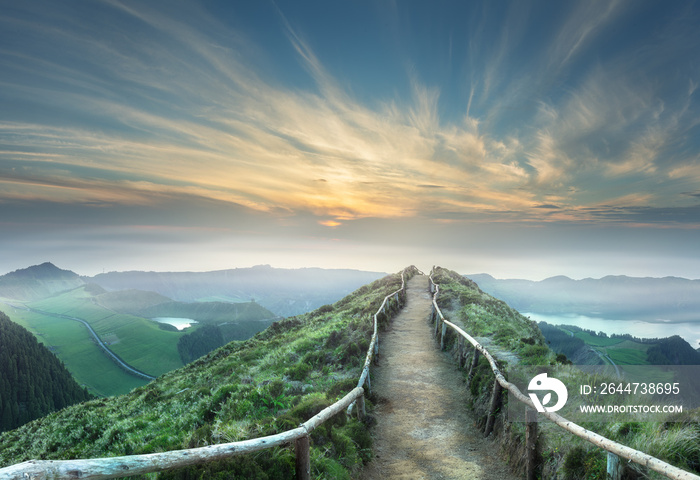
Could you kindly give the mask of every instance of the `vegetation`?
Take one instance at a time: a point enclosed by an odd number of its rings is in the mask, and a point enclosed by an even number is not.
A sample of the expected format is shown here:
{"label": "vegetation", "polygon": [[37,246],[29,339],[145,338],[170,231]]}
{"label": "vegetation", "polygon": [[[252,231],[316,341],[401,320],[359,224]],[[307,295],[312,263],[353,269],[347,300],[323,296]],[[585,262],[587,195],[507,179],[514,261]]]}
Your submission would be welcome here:
{"label": "vegetation", "polygon": [[[586,374],[566,360],[566,355],[556,356],[550,349],[536,325],[509,308],[502,302],[483,293],[475,283],[453,272],[439,268],[434,271],[433,279],[440,285],[439,306],[449,320],[461,326],[494,354],[501,369],[514,382],[512,373],[518,370],[515,364],[548,365],[556,378],[576,378],[575,384],[594,383]],[[611,418],[605,423],[581,422],[583,427],[695,473],[700,473],[700,411],[696,409],[667,417],[664,422],[648,422],[643,415],[635,416],[629,415],[624,419]],[[605,478],[606,456],[602,450],[548,422],[539,422],[538,451],[542,467],[538,477],[577,479]],[[586,340],[607,350],[608,354],[619,360],[626,359],[630,361],[640,358],[640,352],[648,361],[646,349],[660,344],[663,355],[671,354],[677,341],[646,343],[643,350],[633,346],[636,339],[626,336],[609,337],[604,334],[567,327],[561,328],[551,338],[546,323],[543,329],[561,351],[577,349]],[[504,406],[496,418],[496,433],[504,455],[516,469],[523,471],[525,432],[524,423],[505,422],[508,396],[503,395]],[[482,426],[486,423],[494,378],[491,368],[484,358],[480,357],[469,386],[470,396],[468,402],[477,417],[477,423]],[[656,474],[637,464],[625,462],[625,478],[657,478]]]}
{"label": "vegetation", "polygon": [[83,324],[69,319],[47,315],[25,310],[8,308],[7,314],[13,321],[27,329],[43,342],[64,364],[78,383],[87,387],[92,394],[99,396],[109,396],[124,393],[147,383],[143,378],[134,376],[119,368],[92,340],[90,334]]}
{"label": "vegetation", "polygon": [[452,271],[438,267],[433,274],[433,279],[440,287],[440,294],[438,298],[438,305],[447,319],[460,326],[473,336],[485,337],[486,343],[493,344],[517,357],[520,363],[530,365],[548,365],[554,362],[556,357],[546,345],[546,340],[537,326],[536,322],[530,320],[503,302],[483,292],[476,283]]}
{"label": "vegetation", "polygon": [[60,360],[41,344],[27,330],[11,321],[4,313],[0,312],[0,431],[10,430],[49,413],[90,398],[89,393],[75,382]]}
{"label": "vegetation", "polygon": [[[372,317],[386,295],[400,288],[402,278],[397,273],[373,282],[332,305],[306,314],[278,321],[249,340],[231,342],[182,368],[165,374],[149,384],[122,396],[94,400],[67,408],[0,436],[0,465],[9,465],[31,459],[85,458],[156,452],[240,440],[278,433],[295,427],[346,394],[356,385],[372,332]],[[365,425],[340,414],[311,434],[312,476],[322,478],[350,478],[371,455],[371,441]],[[212,478],[291,478],[294,470],[293,454],[289,448],[276,448],[214,464],[165,473],[158,477],[171,479]]]}
{"label": "vegetation", "polygon": [[219,327],[214,325],[207,325],[189,334],[184,336],[179,339],[177,348],[184,365],[224,345],[223,336]]}
{"label": "vegetation", "polygon": [[609,336],[603,332],[596,332],[569,325],[561,326],[556,326],[543,322],[539,322],[539,327],[545,337],[550,348],[558,353],[564,354],[569,358],[582,360],[576,364],[604,364],[600,355],[584,355],[593,350],[606,355],[617,365],[700,365],[700,354],[689,345],[683,338],[676,336],[665,338],[636,338],[629,334],[613,334]]}
{"label": "vegetation", "polygon": [[[143,380],[124,371],[95,344],[84,325],[74,319],[85,320],[108,347],[125,362],[137,369],[153,376],[157,376],[177,368],[231,340],[245,340],[270,325],[276,316],[256,303],[229,304],[218,302],[189,304],[173,301],[156,293],[133,290],[118,292],[106,292],[98,285],[88,284],[53,296],[25,303],[30,310],[10,308],[7,312],[13,320],[24,326],[52,347],[80,383],[87,385],[93,394],[105,396],[124,393],[145,384]],[[185,332],[151,321],[147,316],[167,316],[195,318],[198,324]],[[210,326],[199,333],[198,329]],[[183,339],[192,333],[194,337]]]}

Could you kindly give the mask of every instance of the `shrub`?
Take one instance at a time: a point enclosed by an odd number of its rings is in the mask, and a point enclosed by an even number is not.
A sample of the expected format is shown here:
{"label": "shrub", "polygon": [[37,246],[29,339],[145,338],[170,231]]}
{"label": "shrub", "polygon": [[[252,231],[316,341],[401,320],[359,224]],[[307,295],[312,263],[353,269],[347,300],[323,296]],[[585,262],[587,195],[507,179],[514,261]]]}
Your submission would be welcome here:
{"label": "shrub", "polygon": [[299,362],[287,369],[287,375],[293,380],[297,381],[301,381],[305,380],[312,369],[311,366],[303,362]]}
{"label": "shrub", "polygon": [[595,479],[606,478],[606,456],[602,449],[595,448],[587,451],[584,447],[578,446],[571,449],[566,455],[563,468],[565,480],[591,480]]}

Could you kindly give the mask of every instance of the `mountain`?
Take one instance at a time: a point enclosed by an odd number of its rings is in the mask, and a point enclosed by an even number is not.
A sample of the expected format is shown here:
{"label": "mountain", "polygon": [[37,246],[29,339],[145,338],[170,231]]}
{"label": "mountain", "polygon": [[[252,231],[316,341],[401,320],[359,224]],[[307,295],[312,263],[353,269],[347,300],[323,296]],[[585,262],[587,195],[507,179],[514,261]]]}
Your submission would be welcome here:
{"label": "mountain", "polygon": [[[32,459],[94,458],[165,451],[261,437],[295,428],[352,390],[357,384],[372,334],[372,317],[388,294],[401,288],[401,275],[393,274],[365,286],[333,304],[302,315],[277,321],[266,330],[243,342],[232,342],[181,368],[162,375],[155,380],[124,395],[97,399],[73,406],[0,435],[0,467]],[[371,437],[366,424],[342,414],[311,432],[311,457],[314,462],[314,475],[320,478],[356,478],[359,466],[371,456]],[[159,474],[158,479],[213,478],[294,478],[294,450],[283,446],[264,451],[260,454],[235,456],[229,459]]]}
{"label": "mountain", "polygon": [[84,285],[84,281],[74,272],[60,269],[51,263],[47,262],[42,264],[14,271],[0,277],[0,297],[9,298],[17,300],[28,301],[43,298]]}
{"label": "mountain", "polygon": [[674,277],[655,278],[647,277],[607,276],[600,279],[589,278],[576,280],[563,276],[552,277],[541,281],[535,281],[516,279],[497,279],[487,274],[474,274],[466,276],[474,281],[485,291],[505,301],[514,308],[522,312],[535,312],[545,314],[577,313],[583,315],[616,318],[632,318],[642,320],[651,320],[664,319],[674,321],[691,321],[700,320],[700,281]]}
{"label": "mountain", "polygon": [[154,292],[180,302],[213,301],[238,302],[254,300],[261,305],[280,316],[291,316],[303,313],[336,301],[363,285],[382,277],[384,273],[342,269],[305,268],[301,269],[280,269],[263,265],[249,268],[240,268],[207,272],[147,272],[137,271],[104,273],[91,277],[84,277],[83,280],[99,285],[108,291],[132,289]]}
{"label": "mountain", "polygon": [[0,431],[13,429],[27,422],[68,406],[89,399],[90,395],[75,382],[60,360],[42,344],[27,330],[11,321],[4,313],[0,312]]}

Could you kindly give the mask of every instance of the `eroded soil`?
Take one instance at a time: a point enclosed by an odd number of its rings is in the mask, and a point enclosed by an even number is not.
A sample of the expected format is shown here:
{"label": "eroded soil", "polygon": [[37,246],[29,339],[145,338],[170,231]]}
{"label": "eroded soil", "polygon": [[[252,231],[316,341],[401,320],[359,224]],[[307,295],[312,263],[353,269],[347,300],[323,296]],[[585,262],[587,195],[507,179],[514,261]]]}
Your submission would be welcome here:
{"label": "eroded soil", "polygon": [[372,387],[378,398],[376,413],[377,424],[373,429],[374,445],[374,458],[366,467],[360,479],[367,480],[410,479],[467,479],[508,480],[517,478],[498,456],[498,446],[492,441],[483,438],[483,434],[476,428],[465,404],[466,389],[456,365],[438,348],[427,320],[430,313],[431,304],[427,276],[415,276],[409,281],[406,306],[394,320],[389,330],[381,335],[379,365],[373,370]]}

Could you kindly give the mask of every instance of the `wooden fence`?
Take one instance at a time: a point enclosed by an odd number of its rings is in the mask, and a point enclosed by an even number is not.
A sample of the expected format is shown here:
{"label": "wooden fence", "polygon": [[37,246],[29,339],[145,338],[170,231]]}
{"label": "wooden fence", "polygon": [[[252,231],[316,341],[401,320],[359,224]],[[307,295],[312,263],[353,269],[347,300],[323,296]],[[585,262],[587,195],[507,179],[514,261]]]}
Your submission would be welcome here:
{"label": "wooden fence", "polygon": [[[445,337],[448,326],[474,346],[475,351],[468,375],[468,382],[473,377],[479,353],[487,359],[495,376],[488,416],[484,433],[487,437],[492,431],[496,413],[501,407],[500,403],[502,388],[506,389],[519,401],[528,406],[528,420],[526,429],[527,475],[528,480],[535,478],[534,450],[537,436],[536,429],[536,417],[538,413],[531,399],[525,395],[513,384],[507,381],[489,352],[478,342],[461,328],[445,319],[437,303],[437,299],[439,292],[439,285],[434,284],[432,271],[430,277],[430,292],[433,293],[431,321],[435,323],[435,333],[441,344],[441,348],[445,348]],[[700,476],[691,473],[669,464],[650,455],[623,445],[582,427],[553,412],[540,412],[539,414],[547,418],[560,427],[607,451],[608,455],[608,473],[613,477],[620,474],[619,457],[635,462],[674,480],[700,480]]]}
{"label": "wooden fence", "polygon": [[75,479],[96,480],[111,479],[119,477],[140,475],[185,467],[228,458],[232,456],[250,453],[294,442],[296,459],[296,478],[300,480],[310,480],[310,454],[309,433],[326,421],[345,409],[350,416],[353,405],[357,406],[357,416],[361,419],[365,415],[364,398],[364,385],[370,388],[369,367],[378,352],[379,346],[377,332],[378,318],[381,314],[388,316],[404,304],[406,292],[405,276],[419,271],[414,267],[410,267],[401,272],[402,283],[401,288],[385,297],[380,307],[373,317],[373,333],[363,369],[357,386],[340,400],[296,428],[274,435],[242,441],[188,449],[149,454],[90,459],[62,460],[32,460],[0,469],[0,480],[71,480]]}

